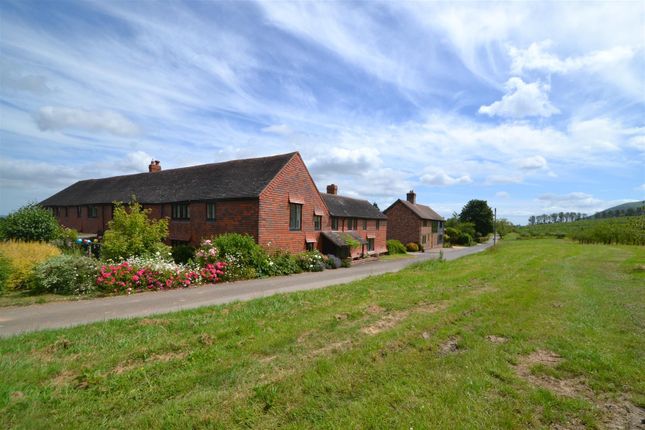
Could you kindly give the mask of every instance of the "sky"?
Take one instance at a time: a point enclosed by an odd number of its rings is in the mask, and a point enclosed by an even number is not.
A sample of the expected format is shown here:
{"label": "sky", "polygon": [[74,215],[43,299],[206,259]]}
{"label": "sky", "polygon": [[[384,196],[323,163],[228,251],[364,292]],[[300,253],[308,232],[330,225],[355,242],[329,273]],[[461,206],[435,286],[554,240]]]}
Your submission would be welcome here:
{"label": "sky", "polygon": [[0,214],[6,214],[27,203],[41,200],[79,180],[145,172],[151,159],[161,160],[162,169],[299,151],[321,192],[329,182],[338,184],[340,194],[368,199],[384,209],[413,188],[418,200],[447,217],[473,199],[483,199],[497,209],[498,217],[525,224],[529,216],[560,211],[590,213],[624,202],[645,199],[645,2],[386,2],[116,1],[4,1],[0,2]]}

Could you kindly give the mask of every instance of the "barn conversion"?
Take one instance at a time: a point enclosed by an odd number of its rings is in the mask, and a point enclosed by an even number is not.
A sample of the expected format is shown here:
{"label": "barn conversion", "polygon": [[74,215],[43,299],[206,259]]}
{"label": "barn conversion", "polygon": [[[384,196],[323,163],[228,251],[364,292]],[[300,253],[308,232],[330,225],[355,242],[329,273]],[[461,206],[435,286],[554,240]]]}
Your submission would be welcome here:
{"label": "barn conversion", "polygon": [[[338,252],[343,246],[356,244],[348,236],[338,234],[347,232],[360,243],[359,249],[351,247],[352,256],[386,251],[386,217],[366,200],[354,199],[338,196],[335,185],[327,188],[334,193],[320,194],[299,152],[280,155],[207,164],[182,168],[163,170],[159,161],[152,161],[147,173],[83,180],[68,187],[41,202],[42,207],[50,208],[61,224],[84,233],[103,234],[112,218],[114,202],[129,202],[133,195],[156,218],[169,218],[169,243],[174,244],[190,243],[196,246],[202,238],[230,232],[250,234],[261,245],[269,249],[280,249],[296,252],[311,249]],[[335,232],[337,241],[322,238],[333,237]]]}

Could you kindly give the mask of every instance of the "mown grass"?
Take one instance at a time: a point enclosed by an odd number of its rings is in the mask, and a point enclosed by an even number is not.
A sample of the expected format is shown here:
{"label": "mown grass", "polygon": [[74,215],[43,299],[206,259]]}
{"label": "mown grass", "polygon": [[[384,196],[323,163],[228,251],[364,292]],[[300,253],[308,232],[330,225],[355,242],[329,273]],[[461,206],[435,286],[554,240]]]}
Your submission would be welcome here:
{"label": "mown grass", "polygon": [[[645,247],[580,245],[564,240],[510,241],[492,250],[451,262],[419,263],[401,272],[379,276],[341,286],[135,320],[104,322],[68,329],[27,334],[0,341],[0,420],[6,428],[289,428],[544,428],[576,422],[589,429],[603,425],[603,410],[591,400],[578,396],[562,396],[519,377],[513,366],[530,352],[542,349],[559,354],[563,361],[555,367],[536,366],[533,374],[582,381],[600,398],[628,397],[634,404],[645,405],[645,371],[642,364],[645,353]],[[490,334],[508,339],[507,343],[491,343],[485,338]],[[452,350],[444,347],[451,340]]]}

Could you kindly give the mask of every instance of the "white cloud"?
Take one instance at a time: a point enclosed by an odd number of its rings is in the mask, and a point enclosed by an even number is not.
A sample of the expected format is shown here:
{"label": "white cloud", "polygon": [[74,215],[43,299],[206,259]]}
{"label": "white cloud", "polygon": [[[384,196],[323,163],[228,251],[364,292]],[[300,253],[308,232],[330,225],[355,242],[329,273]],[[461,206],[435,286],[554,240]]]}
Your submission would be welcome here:
{"label": "white cloud", "polygon": [[637,190],[645,192],[645,183],[644,183],[635,189],[637,189]]}
{"label": "white cloud", "polygon": [[538,196],[538,200],[542,203],[543,210],[554,211],[562,210],[575,211],[592,210],[596,211],[601,209],[606,203],[590,194],[579,192],[574,192],[560,195],[552,193],[548,193]]}
{"label": "white cloud", "polygon": [[334,147],[327,151],[310,160],[309,169],[318,176],[327,176],[335,174],[352,175],[360,175],[367,171],[380,167],[383,163],[379,155],[379,151],[373,148],[367,147],[352,149]]}
{"label": "white cloud", "polygon": [[0,82],[3,89],[6,88],[21,91],[25,91],[37,95],[43,95],[51,92],[52,90],[49,85],[46,77],[42,75],[28,74],[19,74],[14,72],[4,71],[0,77]]}
{"label": "white cloud", "polygon": [[421,182],[428,185],[437,186],[448,186],[466,184],[472,183],[473,181],[469,175],[455,176],[451,176],[441,171],[440,172],[430,173],[424,175],[420,177]]}
{"label": "white cloud", "polygon": [[645,153],[645,135],[639,135],[633,137],[628,140],[627,145],[628,146],[637,150]]}
{"label": "white cloud", "polygon": [[517,163],[520,169],[525,170],[537,170],[547,168],[548,163],[545,158],[539,155],[528,157],[518,160]]}
{"label": "white cloud", "polygon": [[561,73],[563,74],[584,69],[597,69],[634,58],[634,51],[631,47],[621,46],[617,46],[610,49],[596,51],[580,56],[573,56],[562,59],[551,53],[545,51],[553,46],[553,42],[549,40],[541,42],[534,42],[526,49],[521,49],[511,46],[509,47],[508,52],[512,60],[511,69],[511,73],[516,74],[521,74],[525,71],[537,70],[552,73]]}
{"label": "white cloud", "polygon": [[503,191],[499,191],[498,193],[497,191],[495,195],[500,198],[506,199],[510,197],[510,194],[507,192]]}
{"label": "white cloud", "polygon": [[262,128],[261,131],[268,133],[280,135],[288,135],[292,133],[293,133],[293,131],[288,125],[284,124],[275,124]]}
{"label": "white cloud", "polygon": [[78,179],[85,173],[76,168],[55,163],[40,162],[32,160],[0,158],[0,184],[3,189],[45,189],[49,190],[56,187],[66,186]]}
{"label": "white cloud", "polygon": [[491,175],[486,178],[484,183],[487,185],[504,184],[511,184],[522,183],[524,179],[523,175],[516,174],[509,174],[507,175]]}
{"label": "white cloud", "polygon": [[576,142],[578,150],[600,151],[618,151],[626,133],[619,124],[607,118],[596,118],[587,120],[573,120],[568,127],[568,131],[573,141]]}
{"label": "white cloud", "polygon": [[143,151],[137,151],[128,153],[123,161],[119,163],[114,167],[125,172],[134,173],[141,172],[145,172],[151,160],[153,160],[153,157],[147,153]]}
{"label": "white cloud", "polygon": [[481,114],[486,114],[490,116],[497,116],[515,118],[521,118],[531,116],[536,116],[549,117],[560,112],[556,107],[551,104],[548,98],[548,94],[550,90],[550,86],[539,82],[529,83],[525,83],[521,78],[513,77],[506,82],[505,87],[506,93],[501,100],[495,102],[487,106],[481,106],[478,112]]}
{"label": "white cloud", "polygon": [[35,120],[40,130],[47,131],[54,130],[73,129],[94,132],[107,132],[114,135],[124,137],[134,136],[140,133],[139,127],[122,115],[116,112],[110,111],[91,111],[64,107],[44,106],[35,115]]}

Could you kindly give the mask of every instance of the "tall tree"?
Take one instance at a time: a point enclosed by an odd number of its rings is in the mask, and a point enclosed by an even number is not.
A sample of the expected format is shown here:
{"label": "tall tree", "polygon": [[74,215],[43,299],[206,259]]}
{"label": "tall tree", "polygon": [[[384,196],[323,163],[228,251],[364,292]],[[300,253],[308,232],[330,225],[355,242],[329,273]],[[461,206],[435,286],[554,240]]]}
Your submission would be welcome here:
{"label": "tall tree", "polygon": [[463,208],[459,216],[459,220],[462,222],[470,222],[474,224],[476,232],[483,236],[487,235],[493,232],[493,210],[488,206],[487,201],[472,199]]}

